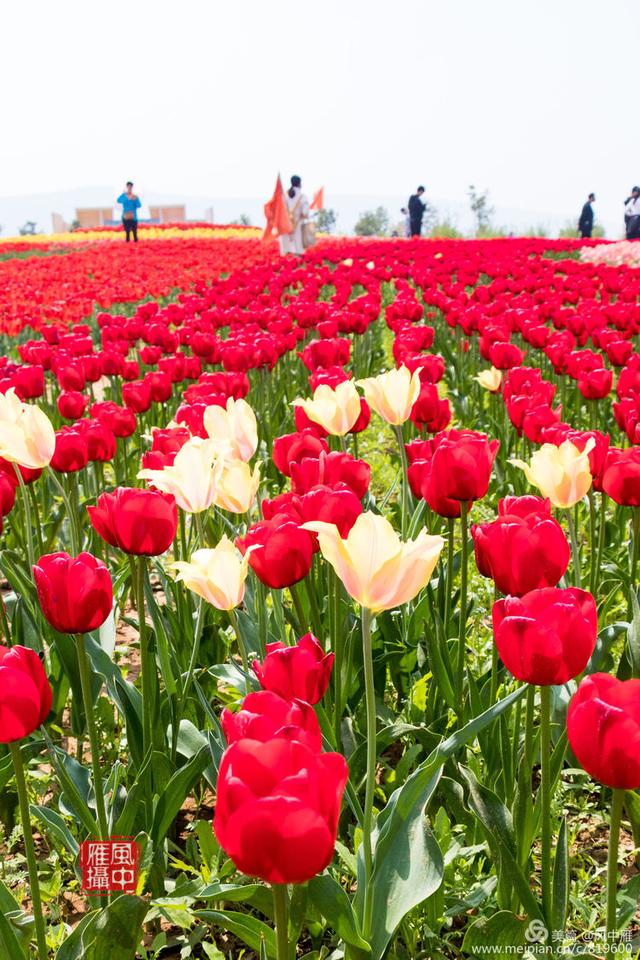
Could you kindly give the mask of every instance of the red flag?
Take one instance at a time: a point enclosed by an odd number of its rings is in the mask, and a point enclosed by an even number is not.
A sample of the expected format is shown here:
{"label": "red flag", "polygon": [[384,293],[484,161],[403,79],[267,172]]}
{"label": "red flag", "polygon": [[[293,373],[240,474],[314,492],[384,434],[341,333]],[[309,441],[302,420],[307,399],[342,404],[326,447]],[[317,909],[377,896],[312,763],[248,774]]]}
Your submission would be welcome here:
{"label": "red flag", "polygon": [[321,187],[314,196],[311,204],[309,209],[318,210],[324,210],[324,187]]}
{"label": "red flag", "polygon": [[293,232],[293,228],[284,197],[284,193],[281,180],[279,173],[272,198],[264,205],[264,212],[266,219],[266,223],[262,238],[264,240],[285,234],[289,234]]}

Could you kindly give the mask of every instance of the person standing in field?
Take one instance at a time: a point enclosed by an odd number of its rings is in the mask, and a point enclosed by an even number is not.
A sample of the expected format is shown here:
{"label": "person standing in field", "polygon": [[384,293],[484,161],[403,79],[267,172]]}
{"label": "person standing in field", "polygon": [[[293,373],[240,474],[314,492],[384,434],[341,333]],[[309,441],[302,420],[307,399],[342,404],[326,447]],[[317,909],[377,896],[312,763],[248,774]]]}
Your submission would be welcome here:
{"label": "person standing in field", "polygon": [[408,208],[410,223],[410,235],[413,237],[419,237],[421,234],[423,217],[425,212],[426,206],[422,199],[425,190],[424,186],[418,186],[416,193],[410,196],[408,203]]}
{"label": "person standing in field", "polygon": [[629,197],[625,201],[625,210],[624,215],[626,240],[640,239],[640,187],[634,186]]}
{"label": "person standing in field", "polygon": [[582,209],[578,225],[578,231],[581,238],[591,238],[592,234],[594,219],[594,214],[592,204],[596,199],[594,193],[590,193],[587,200]]}
{"label": "person standing in field", "polygon": [[300,176],[293,175],[290,181],[291,185],[285,194],[285,200],[292,226],[292,233],[284,234],[279,237],[280,251],[282,255],[290,253],[300,255],[304,252],[303,231],[303,224],[309,221],[310,208],[308,198],[302,193]]}
{"label": "person standing in field", "polygon": [[137,228],[137,211],[141,206],[141,202],[139,197],[133,193],[133,183],[129,180],[126,184],[126,191],[121,194],[117,199],[117,203],[122,205],[123,208],[122,219],[125,231],[125,236],[126,242],[130,241],[131,234],[133,234],[134,243],[138,241]]}

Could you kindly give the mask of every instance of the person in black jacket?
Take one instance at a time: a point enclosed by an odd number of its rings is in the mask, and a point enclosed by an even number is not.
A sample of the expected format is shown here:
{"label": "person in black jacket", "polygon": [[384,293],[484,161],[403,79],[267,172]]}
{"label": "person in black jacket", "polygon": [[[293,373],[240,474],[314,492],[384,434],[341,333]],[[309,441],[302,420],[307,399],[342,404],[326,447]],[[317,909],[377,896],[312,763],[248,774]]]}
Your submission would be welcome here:
{"label": "person in black jacket", "polygon": [[590,193],[587,200],[582,209],[578,225],[578,231],[581,238],[590,238],[592,234],[594,219],[594,215],[592,205],[596,198],[594,193]]}
{"label": "person in black jacket", "polygon": [[410,232],[412,237],[421,236],[422,221],[426,207],[426,205],[421,198],[424,193],[424,186],[418,186],[416,193],[410,196],[408,203],[408,207],[410,222]]}

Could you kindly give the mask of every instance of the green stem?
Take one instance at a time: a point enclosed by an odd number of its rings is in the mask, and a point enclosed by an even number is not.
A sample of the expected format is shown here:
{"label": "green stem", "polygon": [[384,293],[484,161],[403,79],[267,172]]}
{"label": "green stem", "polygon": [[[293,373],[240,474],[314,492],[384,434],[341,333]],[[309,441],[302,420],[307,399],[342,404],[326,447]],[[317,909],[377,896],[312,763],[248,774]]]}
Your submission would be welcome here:
{"label": "green stem", "polygon": [[8,744],[12,759],[19,801],[20,811],[28,870],[39,960],[47,960],[48,956],[45,923],[40,894],[37,863],[34,846],[26,781],[23,766],[19,743],[14,741]]}
{"label": "green stem", "polygon": [[205,601],[201,598],[199,598],[194,635],[190,659],[187,672],[181,692],[178,707],[178,717],[181,717],[195,671],[195,666],[199,650],[205,611]]}
{"label": "green stem", "polygon": [[593,594],[597,592],[603,560],[606,529],[606,518],[607,496],[603,490],[601,493],[600,514],[600,521],[598,539],[597,558]]}
{"label": "green stem", "polygon": [[340,747],[341,741],[341,724],[343,707],[342,688],[342,670],[344,647],[344,641],[339,623],[339,607],[340,603],[339,582],[336,574],[331,566],[327,564],[328,573],[331,634],[331,644],[334,655],[333,675],[334,695],[334,725],[336,742]]}
{"label": "green stem", "polygon": [[145,756],[151,745],[152,741],[152,719],[154,707],[153,702],[153,672],[154,668],[147,642],[146,635],[145,607],[144,596],[145,566],[146,559],[139,555],[136,566],[136,603],[139,627],[139,639],[141,662],[143,723],[143,751]]}
{"label": "green stem", "polygon": [[634,506],[632,517],[632,534],[633,538],[631,566],[630,574],[631,578],[631,589],[634,594],[636,593],[636,582],[638,561],[640,554],[640,508]]}
{"label": "green stem", "polygon": [[55,471],[51,468],[49,475],[57,489],[64,503],[68,518],[71,553],[76,557],[79,550],[76,527],[76,520],[73,507],[71,503],[67,492],[63,484],[58,478]]}
{"label": "green stem", "polygon": [[542,889],[543,911],[547,926],[551,927],[553,898],[552,883],[551,855],[552,841],[551,818],[551,774],[550,765],[551,743],[550,729],[551,723],[551,691],[549,686],[540,686],[540,744],[541,804],[541,883]]}
{"label": "green stem", "polygon": [[617,930],[617,894],[619,837],[624,797],[624,789],[613,789],[611,806],[607,869],[607,897],[606,930],[607,934]]}
{"label": "green stem", "polygon": [[574,576],[574,584],[579,590],[581,587],[580,560],[576,524],[572,508],[569,508],[567,512],[571,548],[573,572]]}
{"label": "green stem", "polygon": [[461,556],[461,580],[460,595],[459,628],[458,662],[457,667],[457,691],[459,698],[459,708],[462,712],[466,642],[467,585],[468,547],[468,505],[467,501],[461,501],[461,539],[462,543]]}
{"label": "green stem", "polygon": [[101,773],[100,756],[100,746],[95,719],[89,663],[86,650],[85,638],[83,634],[77,634],[76,639],[78,661],[87,729],[90,743],[94,790],[96,803],[96,810],[101,840],[108,840],[109,832]]}
{"label": "green stem", "polygon": [[289,590],[292,598],[296,613],[296,618],[298,621],[299,636],[303,636],[307,631],[308,623],[300,595],[298,582],[289,586]]}
{"label": "green stem", "polygon": [[248,656],[247,652],[238,623],[235,609],[227,611],[229,619],[235,633],[244,671],[247,677],[246,684],[250,675],[249,669]]}
{"label": "green stem", "polygon": [[288,893],[286,885],[282,884],[273,884],[272,889],[274,909],[275,930],[277,949],[277,960],[290,960],[290,948],[288,936]]}
{"label": "green stem", "polygon": [[364,882],[365,886],[364,895],[363,926],[364,936],[367,940],[371,929],[372,913],[372,897],[371,880],[373,868],[372,842],[371,841],[377,748],[375,691],[371,634],[371,610],[361,607],[361,621],[365,683],[367,744],[366,784],[364,812],[363,810],[362,838],[365,866]]}
{"label": "green stem", "polygon": [[20,488],[25,515],[25,522],[27,538],[27,552],[30,574],[35,563],[35,553],[34,549],[31,510],[27,487],[24,481],[18,464],[14,462],[14,469]]}
{"label": "green stem", "polygon": [[447,561],[445,591],[444,626],[445,638],[445,643],[449,635],[449,624],[452,592],[453,588],[453,567],[455,532],[455,518],[447,518],[448,533],[447,538]]}
{"label": "green stem", "polygon": [[408,464],[402,429],[402,425],[396,425],[394,429],[399,448],[402,474],[401,483],[401,529],[402,539],[405,539],[406,535],[408,508]]}
{"label": "green stem", "polygon": [[589,532],[590,554],[590,567],[589,590],[594,595],[597,573],[596,561],[597,557],[596,517],[596,510],[593,490],[591,489],[588,494],[589,508]]}

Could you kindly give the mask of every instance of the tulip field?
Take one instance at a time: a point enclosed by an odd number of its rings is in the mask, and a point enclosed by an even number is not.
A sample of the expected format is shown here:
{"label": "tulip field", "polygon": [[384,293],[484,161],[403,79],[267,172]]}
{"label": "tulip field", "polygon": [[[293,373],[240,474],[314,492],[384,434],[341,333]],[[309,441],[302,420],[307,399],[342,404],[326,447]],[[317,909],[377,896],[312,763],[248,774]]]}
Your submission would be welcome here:
{"label": "tulip field", "polygon": [[140,244],[123,244],[121,233],[107,230],[0,242],[0,578],[0,960],[170,960],[452,960],[459,957],[636,956],[640,953],[640,339],[640,272],[635,245],[537,239],[458,240],[324,238],[301,257],[282,257],[251,228],[140,228]]}

